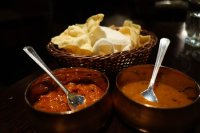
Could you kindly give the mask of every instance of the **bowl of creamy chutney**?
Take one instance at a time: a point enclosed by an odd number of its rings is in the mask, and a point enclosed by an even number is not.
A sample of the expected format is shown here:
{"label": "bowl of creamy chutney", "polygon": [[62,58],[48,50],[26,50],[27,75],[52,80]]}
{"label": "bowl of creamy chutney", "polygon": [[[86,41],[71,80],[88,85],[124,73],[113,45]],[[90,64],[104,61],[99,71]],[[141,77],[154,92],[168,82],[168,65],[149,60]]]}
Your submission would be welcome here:
{"label": "bowl of creamy chutney", "polygon": [[144,132],[187,132],[194,127],[200,119],[200,114],[198,113],[200,110],[200,88],[197,82],[195,82],[192,78],[181,72],[175,69],[163,66],[160,68],[154,87],[154,91],[158,99],[158,102],[151,102],[145,99],[141,94],[148,86],[153,70],[154,65],[147,64],[145,65],[139,65],[133,66],[126,68],[119,72],[116,78],[116,87],[113,92],[113,100],[114,106],[118,115],[121,119],[123,121],[130,126]]}

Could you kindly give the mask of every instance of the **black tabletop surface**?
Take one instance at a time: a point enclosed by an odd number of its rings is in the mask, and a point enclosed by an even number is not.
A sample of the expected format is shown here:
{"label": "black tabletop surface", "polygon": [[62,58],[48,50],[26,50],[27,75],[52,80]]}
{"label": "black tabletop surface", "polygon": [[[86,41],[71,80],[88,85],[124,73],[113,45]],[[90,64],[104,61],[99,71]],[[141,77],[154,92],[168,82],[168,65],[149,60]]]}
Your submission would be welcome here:
{"label": "black tabletop surface", "polygon": [[[147,24],[141,23],[142,26],[149,30],[153,32],[157,35],[158,39],[165,37],[170,38],[171,42],[163,62],[162,65],[180,70],[190,76],[194,79],[200,84],[200,56],[196,58],[198,51],[200,54],[200,48],[195,48],[188,45],[184,43],[185,35],[186,37],[185,30],[185,22],[160,21],[154,22],[152,21]],[[24,99],[24,92],[27,85],[30,81],[40,74],[40,72],[35,72],[23,78],[17,82],[5,89],[0,91],[0,132],[3,133],[7,132],[12,133],[34,133],[35,131],[30,120],[28,119],[27,115],[27,110]],[[121,132],[125,132],[129,133],[133,132],[137,133],[138,131],[130,128],[122,122],[120,120],[113,111],[113,118],[108,126],[106,127],[105,132],[108,133]],[[153,49],[147,63],[154,63],[155,61],[158,48],[158,45],[153,48]],[[195,133],[200,132],[200,126],[190,131]]]}

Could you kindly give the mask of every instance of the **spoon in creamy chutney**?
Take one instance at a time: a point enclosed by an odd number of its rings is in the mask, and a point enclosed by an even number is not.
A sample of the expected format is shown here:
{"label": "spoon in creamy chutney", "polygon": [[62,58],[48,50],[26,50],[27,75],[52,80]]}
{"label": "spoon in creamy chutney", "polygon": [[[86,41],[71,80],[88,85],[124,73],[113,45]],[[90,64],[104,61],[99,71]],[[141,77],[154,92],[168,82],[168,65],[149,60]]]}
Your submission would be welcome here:
{"label": "spoon in creamy chutney", "polygon": [[70,92],[58,79],[54,76],[49,67],[47,67],[47,66],[39,56],[36,52],[33,47],[29,46],[24,47],[23,49],[37,64],[52,78],[59,86],[64,92],[65,93],[67,97],[68,103],[69,106],[72,111],[76,111],[77,108],[75,108],[79,105],[84,104],[85,100],[85,97],[81,95],[79,95],[75,93]]}
{"label": "spoon in creamy chutney", "polygon": [[154,87],[155,81],[160,67],[166,52],[168,47],[170,43],[170,40],[167,38],[161,38],[160,40],[158,53],[157,54],[156,62],[154,66],[153,72],[148,88],[141,93],[142,96],[149,101],[154,102],[158,102],[158,100],[155,94],[153,89]]}

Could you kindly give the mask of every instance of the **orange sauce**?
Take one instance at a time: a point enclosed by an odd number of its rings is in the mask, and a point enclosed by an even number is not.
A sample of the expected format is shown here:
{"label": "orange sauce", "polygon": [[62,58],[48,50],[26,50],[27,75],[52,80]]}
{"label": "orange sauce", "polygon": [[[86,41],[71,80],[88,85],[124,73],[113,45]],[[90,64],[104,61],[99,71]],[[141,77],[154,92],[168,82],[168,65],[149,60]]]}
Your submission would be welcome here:
{"label": "orange sauce", "polygon": [[[183,90],[177,89],[165,84],[161,83],[160,82],[155,84],[154,89],[154,91],[157,97],[159,102],[158,103],[154,102],[151,102],[145,99],[141,94],[141,92],[148,88],[149,81],[139,81],[137,82],[133,82],[129,83],[124,86],[123,85],[122,91],[125,95],[134,101],[136,101],[140,103],[145,104],[151,105],[157,107],[169,108],[178,107],[184,106],[189,104],[193,102],[193,96],[194,96],[192,91],[190,91],[190,93],[185,92],[184,88]],[[188,89],[190,89],[189,87]]]}
{"label": "orange sauce", "polygon": [[[34,103],[33,107],[40,110],[47,112],[61,112],[70,111],[70,109],[67,103],[67,99],[66,96],[63,91],[59,88],[56,88],[54,89],[48,93],[40,96],[38,100]],[[83,95],[85,98],[85,103],[82,105],[78,106],[78,109],[81,109],[92,104],[97,100],[102,97],[102,96],[104,93],[103,89],[94,84],[79,84],[69,83],[64,86],[70,90],[68,91],[74,92],[78,94]]]}

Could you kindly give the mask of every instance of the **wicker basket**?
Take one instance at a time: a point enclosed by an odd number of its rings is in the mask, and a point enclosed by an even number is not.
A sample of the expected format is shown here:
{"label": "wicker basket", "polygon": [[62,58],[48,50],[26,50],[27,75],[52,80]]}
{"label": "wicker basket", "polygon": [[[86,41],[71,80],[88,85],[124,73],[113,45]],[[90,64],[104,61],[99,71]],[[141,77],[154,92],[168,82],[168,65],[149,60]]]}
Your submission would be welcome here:
{"label": "wicker basket", "polygon": [[142,30],[141,34],[144,35],[151,35],[151,39],[150,43],[145,45],[146,46],[140,47],[140,48],[127,51],[119,52],[107,55],[101,56],[78,56],[71,53],[67,53],[66,51],[60,49],[59,50],[57,46],[50,42],[47,46],[47,50],[55,57],[57,58],[59,63],[65,67],[83,67],[90,68],[98,70],[107,74],[110,74],[117,73],[124,68],[134,65],[140,64],[144,64],[146,63],[152,48],[156,45],[157,41],[157,38],[155,34],[151,32],[144,30]]}

